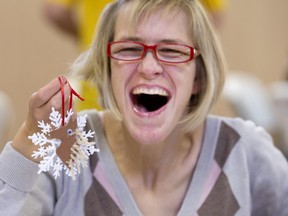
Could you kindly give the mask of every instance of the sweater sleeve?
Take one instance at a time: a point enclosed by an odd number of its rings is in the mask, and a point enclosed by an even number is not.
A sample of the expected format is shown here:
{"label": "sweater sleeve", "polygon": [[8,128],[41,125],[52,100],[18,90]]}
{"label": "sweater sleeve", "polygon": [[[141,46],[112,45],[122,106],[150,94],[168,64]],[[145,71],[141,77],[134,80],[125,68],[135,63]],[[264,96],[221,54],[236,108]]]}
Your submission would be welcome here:
{"label": "sweater sleeve", "polygon": [[[32,193],[33,189],[37,183],[39,177],[38,173],[38,164],[26,158],[12,148],[11,143],[7,143],[0,156],[0,215],[18,216],[22,214],[23,209],[27,208],[27,203],[29,203],[29,197],[36,197]],[[37,199],[30,207],[33,208],[43,205],[40,202],[41,198],[37,203]],[[33,213],[28,215],[34,215]]]}
{"label": "sweater sleeve", "polygon": [[267,215],[288,216],[288,164],[286,159],[280,151],[275,147],[271,138],[262,128],[250,125],[246,135],[247,141],[249,166],[252,201],[252,215]]}

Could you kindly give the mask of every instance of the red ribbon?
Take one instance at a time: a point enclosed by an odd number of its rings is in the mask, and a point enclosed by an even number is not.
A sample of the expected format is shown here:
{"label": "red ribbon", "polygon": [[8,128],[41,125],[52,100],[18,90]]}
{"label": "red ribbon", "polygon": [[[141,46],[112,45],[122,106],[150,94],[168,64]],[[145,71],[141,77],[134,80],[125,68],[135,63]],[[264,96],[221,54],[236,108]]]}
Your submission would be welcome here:
{"label": "red ribbon", "polygon": [[63,76],[59,76],[58,79],[60,84],[60,88],[62,97],[62,126],[66,125],[65,124],[65,108],[64,106],[65,100],[64,85],[67,83],[69,87],[70,91],[69,100],[70,98],[69,105],[69,111],[72,107],[73,95],[74,95],[79,99],[82,101],[86,100],[80,96],[71,86],[67,79]]}

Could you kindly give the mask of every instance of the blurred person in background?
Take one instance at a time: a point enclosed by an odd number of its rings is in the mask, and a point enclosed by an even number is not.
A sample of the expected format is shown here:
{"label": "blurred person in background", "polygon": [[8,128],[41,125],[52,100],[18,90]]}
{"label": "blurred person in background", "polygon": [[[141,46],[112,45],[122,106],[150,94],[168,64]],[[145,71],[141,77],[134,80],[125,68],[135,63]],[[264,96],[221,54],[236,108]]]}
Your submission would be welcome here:
{"label": "blurred person in background", "polygon": [[[99,16],[106,4],[113,2],[113,0],[46,0],[44,7],[44,14],[47,20],[55,26],[62,32],[67,34],[74,39],[79,47],[80,51],[86,50],[90,45],[93,37],[96,24]],[[76,103],[76,108],[78,111],[91,108],[102,109],[98,101],[98,96],[97,87],[88,82],[81,81],[77,81],[80,94],[85,98],[85,101],[80,103]],[[223,20],[223,15],[227,5],[227,0],[200,0],[200,1],[208,12],[216,28],[220,28]]]}
{"label": "blurred person in background", "polygon": [[1,142],[0,148],[0,152],[1,152],[4,146],[1,144],[3,144],[7,141],[10,130],[12,125],[13,115],[13,108],[12,103],[10,98],[5,92],[1,91],[0,92],[0,144]]}
{"label": "blurred person in background", "polygon": [[[48,21],[58,28],[62,32],[68,35],[74,39],[80,51],[86,50],[90,46],[94,33],[95,26],[98,20],[100,14],[106,5],[113,1],[109,0],[47,0],[44,4],[44,14]],[[80,93],[85,99],[83,102],[79,103],[76,102],[76,108],[78,111],[86,109],[95,108],[99,110],[101,107],[98,102],[98,95],[97,88],[89,82],[81,81],[77,81],[78,88]]]}
{"label": "blurred person in background", "polygon": [[200,0],[210,15],[211,18],[216,28],[220,29],[222,24],[223,24],[225,10],[226,10],[228,2],[228,0]]}

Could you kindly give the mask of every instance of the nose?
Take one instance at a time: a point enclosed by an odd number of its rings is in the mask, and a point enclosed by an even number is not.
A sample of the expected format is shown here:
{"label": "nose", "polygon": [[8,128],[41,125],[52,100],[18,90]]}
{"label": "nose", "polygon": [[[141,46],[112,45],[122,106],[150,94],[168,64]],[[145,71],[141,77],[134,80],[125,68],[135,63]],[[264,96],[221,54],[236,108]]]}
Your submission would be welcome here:
{"label": "nose", "polygon": [[159,75],[163,73],[163,66],[159,63],[154,54],[152,50],[147,50],[144,57],[143,58],[140,62],[138,66],[138,72],[147,79],[153,79]]}

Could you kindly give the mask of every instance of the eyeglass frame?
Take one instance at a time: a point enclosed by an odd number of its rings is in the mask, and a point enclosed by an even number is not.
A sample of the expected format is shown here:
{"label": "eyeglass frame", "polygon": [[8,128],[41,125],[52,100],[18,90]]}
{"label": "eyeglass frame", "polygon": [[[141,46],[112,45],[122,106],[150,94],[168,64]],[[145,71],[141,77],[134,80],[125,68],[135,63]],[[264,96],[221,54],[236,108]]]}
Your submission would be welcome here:
{"label": "eyeglass frame", "polygon": [[[123,41],[113,41],[108,43],[107,46],[107,53],[108,57],[112,58],[112,59],[130,62],[135,61],[141,60],[142,59],[146,56],[147,52],[149,49],[152,50],[153,54],[157,61],[165,63],[174,64],[185,63],[191,61],[199,55],[200,53],[198,50],[191,46],[182,44],[170,43],[164,43],[151,45],[147,45],[143,43],[139,42],[126,40],[121,40]],[[161,45],[177,45],[186,47],[190,49],[190,56],[188,60],[178,62],[164,61],[166,60],[159,59],[156,51],[157,47]],[[127,43],[137,44],[143,46],[144,49],[142,55],[138,58],[131,60],[120,59],[112,56],[111,50],[111,46],[114,44],[118,43],[122,43],[124,42],[129,42]]]}

